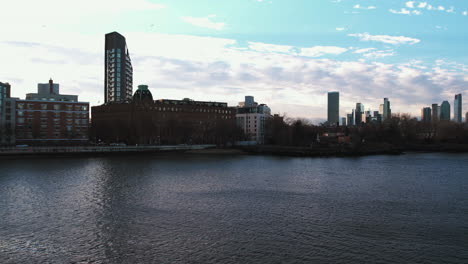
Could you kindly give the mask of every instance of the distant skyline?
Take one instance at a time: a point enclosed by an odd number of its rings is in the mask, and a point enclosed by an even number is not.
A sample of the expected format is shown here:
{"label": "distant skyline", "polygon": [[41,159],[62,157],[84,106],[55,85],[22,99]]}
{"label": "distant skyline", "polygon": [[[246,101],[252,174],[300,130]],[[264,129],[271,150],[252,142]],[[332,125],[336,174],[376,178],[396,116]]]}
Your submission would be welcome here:
{"label": "distant skyline", "polygon": [[[12,96],[24,98],[25,94],[34,92],[38,83],[51,77],[60,85],[64,93],[79,95],[81,100],[97,105],[104,102],[104,34],[117,31],[125,36],[134,68],[133,92],[141,84],[148,84],[155,99],[162,98],[180,99],[186,97],[198,100],[224,101],[234,106],[247,95],[253,95],[257,100],[268,104],[273,112],[324,121],[327,117],[327,91],[340,91],[340,118],[351,112],[357,102],[363,103],[366,109],[378,110],[384,97],[391,99],[393,113],[401,112],[419,116],[422,108],[446,100],[453,104],[454,95],[459,93],[468,98],[468,18],[468,2],[452,0],[425,1],[331,0],[279,0],[183,1],[179,0],[155,1],[138,0],[130,1],[116,0],[67,2],[58,0],[28,1],[23,0],[13,1],[0,0],[3,21],[9,22],[0,27],[0,82],[11,82]],[[463,116],[468,110],[468,99],[463,102]]]}

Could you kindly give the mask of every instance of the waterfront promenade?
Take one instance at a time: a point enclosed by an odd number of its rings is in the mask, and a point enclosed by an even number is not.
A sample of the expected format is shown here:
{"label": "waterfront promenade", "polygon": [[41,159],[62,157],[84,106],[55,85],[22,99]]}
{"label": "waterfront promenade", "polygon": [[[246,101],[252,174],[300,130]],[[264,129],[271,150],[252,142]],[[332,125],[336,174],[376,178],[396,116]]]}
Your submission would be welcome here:
{"label": "waterfront promenade", "polygon": [[187,151],[208,149],[217,147],[215,145],[205,145],[171,145],[149,146],[66,146],[30,147],[0,147],[0,157],[5,156],[25,156],[40,155],[71,154],[90,154],[121,153],[144,152],[159,152],[182,151]]}

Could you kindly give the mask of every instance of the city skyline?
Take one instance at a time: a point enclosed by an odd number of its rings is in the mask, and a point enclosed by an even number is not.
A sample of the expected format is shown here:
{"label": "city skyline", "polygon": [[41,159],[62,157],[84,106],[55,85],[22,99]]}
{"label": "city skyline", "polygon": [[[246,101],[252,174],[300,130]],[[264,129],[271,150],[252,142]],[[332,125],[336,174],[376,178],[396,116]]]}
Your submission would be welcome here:
{"label": "city skyline", "polygon": [[[287,6],[285,1],[247,1],[233,4],[235,8],[228,9],[229,4],[212,3],[195,8],[193,3],[181,1],[141,1],[122,2],[109,9],[105,1],[98,4],[93,12],[64,6],[59,13],[48,13],[49,6],[63,6],[59,1],[46,1],[32,8],[33,12],[23,12],[21,4],[7,4],[6,14],[15,14],[12,27],[0,29],[0,56],[10,63],[0,66],[0,80],[12,84],[12,96],[20,97],[35,87],[37,82],[50,77],[61,82],[63,87],[94,105],[104,103],[102,93],[104,80],[102,74],[104,63],[102,56],[103,35],[116,30],[126,37],[131,52],[134,71],[133,91],[138,84],[148,84],[155,98],[170,98],[181,99],[185,97],[201,100],[209,94],[212,101],[225,101],[234,106],[245,94],[252,94],[260,101],[268,103],[275,113],[326,121],[327,91],[341,91],[340,113],[348,113],[356,103],[362,101],[366,108],[379,109],[381,98],[391,97],[393,113],[410,113],[416,117],[424,106],[447,100],[452,103],[454,94],[463,93],[466,98],[468,53],[463,44],[467,31],[454,25],[464,23],[468,17],[464,13],[468,5],[454,1],[431,3],[437,10],[419,7],[422,2],[395,1],[391,3],[373,2],[365,5],[359,1],[319,1],[312,3],[300,2]],[[278,23],[275,18],[283,10],[289,14],[298,13],[297,18],[281,26],[277,32],[271,31]],[[253,18],[250,28],[237,18],[242,16],[241,10],[248,10],[245,15]],[[76,24],[76,10],[82,10],[83,23]],[[381,17],[396,24],[383,26],[375,17]],[[302,10],[318,16],[309,22]],[[335,20],[325,19],[332,14],[341,14]],[[255,13],[261,14],[263,20],[256,19]],[[433,30],[423,29],[428,22]],[[410,23],[407,29],[401,27],[402,23]],[[467,110],[468,106],[465,101],[462,109]],[[324,19],[321,24],[314,19]]]}

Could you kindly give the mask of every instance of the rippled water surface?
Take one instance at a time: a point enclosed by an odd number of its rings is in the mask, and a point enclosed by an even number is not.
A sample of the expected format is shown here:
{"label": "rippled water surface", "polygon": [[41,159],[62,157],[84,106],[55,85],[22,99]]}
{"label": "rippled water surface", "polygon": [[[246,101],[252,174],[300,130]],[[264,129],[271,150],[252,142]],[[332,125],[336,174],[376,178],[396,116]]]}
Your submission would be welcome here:
{"label": "rippled water surface", "polygon": [[412,154],[400,156],[378,156],[358,158],[333,158],[323,159],[250,156],[196,156],[174,154],[169,156],[138,156],[87,158],[0,160],[0,263],[268,263],[468,263],[468,154]]}

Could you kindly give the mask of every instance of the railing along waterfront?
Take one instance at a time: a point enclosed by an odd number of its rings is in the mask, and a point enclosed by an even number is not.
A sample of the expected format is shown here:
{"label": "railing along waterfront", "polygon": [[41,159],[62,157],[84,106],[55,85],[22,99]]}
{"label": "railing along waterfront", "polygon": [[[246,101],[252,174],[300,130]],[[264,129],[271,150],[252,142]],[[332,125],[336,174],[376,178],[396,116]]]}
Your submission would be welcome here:
{"label": "railing along waterfront", "polygon": [[175,151],[198,150],[212,148],[216,147],[216,145],[159,145],[157,146],[84,146],[62,147],[0,147],[0,155],[21,154],[33,154],[76,153],[103,153],[126,152],[148,152],[171,151]]}

